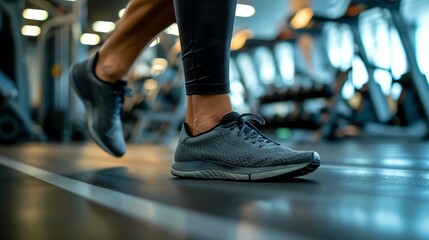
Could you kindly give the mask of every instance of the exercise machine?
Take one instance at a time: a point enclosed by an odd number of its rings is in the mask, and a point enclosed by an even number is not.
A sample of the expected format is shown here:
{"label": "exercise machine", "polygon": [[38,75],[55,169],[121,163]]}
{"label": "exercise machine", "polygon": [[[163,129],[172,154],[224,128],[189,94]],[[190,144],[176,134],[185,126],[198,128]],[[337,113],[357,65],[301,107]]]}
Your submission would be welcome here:
{"label": "exercise machine", "polygon": [[[79,39],[86,24],[86,0],[80,0],[64,5],[66,12],[62,13],[57,12],[54,6],[46,2],[43,5],[52,17],[42,24],[41,28],[42,30],[37,42],[37,55],[40,60],[38,82],[42,83],[41,89],[42,97],[41,103],[37,115],[37,122],[41,125],[49,139],[62,141],[77,140],[85,139],[86,135],[83,105],[77,98],[75,93],[70,88],[69,69],[71,64],[86,57],[88,48],[80,44]],[[37,0],[30,0],[35,4],[39,4]]]}
{"label": "exercise machine", "polygon": [[24,59],[25,47],[21,34],[22,21],[21,16],[22,10],[24,6],[24,1],[10,0],[0,1],[0,43],[2,55],[0,59],[0,143],[13,143],[25,140],[38,139],[43,139],[43,132],[31,121],[30,95],[26,64]]}

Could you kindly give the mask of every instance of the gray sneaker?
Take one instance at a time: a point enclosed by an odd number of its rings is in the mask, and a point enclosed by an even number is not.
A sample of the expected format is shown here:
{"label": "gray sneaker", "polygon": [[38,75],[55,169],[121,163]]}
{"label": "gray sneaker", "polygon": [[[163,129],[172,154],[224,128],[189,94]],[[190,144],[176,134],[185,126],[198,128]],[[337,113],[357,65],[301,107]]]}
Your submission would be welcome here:
{"label": "gray sneaker", "polygon": [[92,138],[100,147],[111,155],[119,157],[124,155],[126,151],[126,146],[122,129],[121,116],[125,93],[127,93],[126,85],[126,81],[119,81],[113,84],[106,83],[98,79],[94,74],[95,64],[97,60],[98,54],[96,54],[82,62],[76,64],[70,69],[71,84],[74,89],[85,105],[86,110],[87,126],[89,133]]}
{"label": "gray sneaker", "polygon": [[261,133],[250,121],[255,121],[260,124],[264,124],[264,119],[258,115],[254,114],[240,114],[233,112],[224,116],[220,123],[209,131],[203,134],[193,137],[189,133],[189,129],[186,123],[183,124],[179,142],[175,154],[175,160],[171,167],[172,174],[179,177],[207,179],[252,180],[257,180],[284,175],[291,177],[301,176],[313,172],[320,164],[320,158],[317,152],[309,151],[297,151],[281,146]]}

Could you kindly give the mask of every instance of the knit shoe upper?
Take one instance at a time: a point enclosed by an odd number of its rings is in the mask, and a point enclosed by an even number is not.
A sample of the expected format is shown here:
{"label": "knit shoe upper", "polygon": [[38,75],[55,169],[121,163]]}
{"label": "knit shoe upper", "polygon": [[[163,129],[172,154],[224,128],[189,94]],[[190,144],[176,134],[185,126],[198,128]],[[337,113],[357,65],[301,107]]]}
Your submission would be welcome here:
{"label": "knit shoe upper", "polygon": [[[263,118],[255,114],[240,114],[233,112],[224,116],[218,125],[206,133],[193,137],[189,133],[186,123],[184,124],[176,151],[175,156],[175,162],[172,167],[175,173],[179,172],[178,176],[182,176],[180,172],[216,169],[216,174],[222,171],[235,174],[239,173],[252,174],[267,170],[272,171],[276,171],[283,174],[307,166],[313,161],[319,161],[319,156],[316,152],[310,151],[297,151],[284,147],[270,139],[259,131],[252,123],[253,122],[264,124]],[[289,170],[279,171],[283,168],[290,168]],[[229,167],[229,171],[225,169]]]}
{"label": "knit shoe upper", "polygon": [[126,146],[123,134],[121,119],[122,110],[124,101],[124,96],[127,92],[126,81],[119,81],[112,84],[104,82],[97,78],[94,73],[95,65],[98,55],[94,55],[84,61],[76,64],[71,69],[71,82],[74,89],[83,102],[86,108],[87,126],[90,135],[97,144],[103,149],[110,154],[118,157],[124,155],[126,150]]}

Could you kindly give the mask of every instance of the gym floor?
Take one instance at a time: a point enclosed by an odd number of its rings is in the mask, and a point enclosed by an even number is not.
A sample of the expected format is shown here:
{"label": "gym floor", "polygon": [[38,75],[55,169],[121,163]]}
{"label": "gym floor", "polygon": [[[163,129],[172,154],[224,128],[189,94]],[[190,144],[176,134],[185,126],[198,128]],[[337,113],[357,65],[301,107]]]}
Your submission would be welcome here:
{"label": "gym floor", "polygon": [[93,144],[41,144],[35,143],[0,147],[0,239],[256,239],[429,239],[429,142],[401,140],[355,140],[313,145],[286,145],[298,149],[316,149],[322,157],[322,165],[316,172],[300,178],[290,179],[280,178],[256,182],[238,182],[210,180],[177,179],[170,174],[170,166],[175,146],[147,145],[129,146],[126,156],[120,159],[110,157]]}

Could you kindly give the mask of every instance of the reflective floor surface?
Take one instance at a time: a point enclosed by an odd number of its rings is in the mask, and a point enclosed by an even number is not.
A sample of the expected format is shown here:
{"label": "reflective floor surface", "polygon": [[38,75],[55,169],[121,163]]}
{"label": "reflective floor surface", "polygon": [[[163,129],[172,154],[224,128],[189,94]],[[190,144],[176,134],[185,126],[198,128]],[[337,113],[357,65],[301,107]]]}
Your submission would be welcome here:
{"label": "reflective floor surface", "polygon": [[92,144],[29,144],[0,147],[0,239],[429,239],[429,142],[349,140],[335,143],[323,143],[316,145],[287,145],[300,150],[316,149],[322,157],[322,166],[314,173],[300,178],[290,179],[280,178],[256,182],[238,182],[211,180],[178,179],[172,176],[169,169],[174,152],[174,147],[155,145],[130,146],[125,157],[118,159],[109,156]]}

